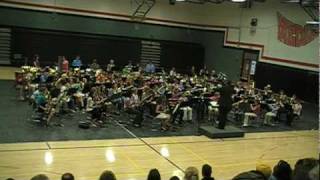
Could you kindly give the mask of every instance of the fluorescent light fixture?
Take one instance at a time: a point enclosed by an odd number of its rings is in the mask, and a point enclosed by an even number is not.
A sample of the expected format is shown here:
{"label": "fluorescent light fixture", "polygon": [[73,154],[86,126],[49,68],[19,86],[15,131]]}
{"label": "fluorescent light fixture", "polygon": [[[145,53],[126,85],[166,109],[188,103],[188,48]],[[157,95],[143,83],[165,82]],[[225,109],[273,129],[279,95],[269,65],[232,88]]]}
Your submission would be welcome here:
{"label": "fluorescent light fixture", "polygon": [[240,2],[245,2],[247,0],[230,0],[233,2],[239,3]]}
{"label": "fluorescent light fixture", "polygon": [[182,2],[186,0],[184,0],[175,0],[178,2]]}

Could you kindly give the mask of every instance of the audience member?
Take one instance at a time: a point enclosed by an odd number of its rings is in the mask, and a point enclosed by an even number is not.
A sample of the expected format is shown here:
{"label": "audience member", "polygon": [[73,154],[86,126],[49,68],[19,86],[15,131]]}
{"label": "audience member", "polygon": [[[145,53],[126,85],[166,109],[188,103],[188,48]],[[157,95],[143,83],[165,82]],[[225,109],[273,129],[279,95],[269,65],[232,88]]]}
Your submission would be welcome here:
{"label": "audience member", "polygon": [[309,176],[311,180],[319,180],[319,173],[320,169],[319,168],[319,163],[317,166],[312,169],[309,173]]}
{"label": "audience member", "polygon": [[43,174],[39,174],[34,176],[30,179],[33,180],[49,180],[49,177]]}
{"label": "audience member", "polygon": [[73,174],[69,173],[66,173],[62,175],[61,180],[74,180],[74,178]]}
{"label": "audience member", "polygon": [[212,167],[210,165],[206,164],[202,166],[202,176],[203,176],[202,180],[215,180],[213,179],[215,178],[211,177],[212,171]]}
{"label": "audience member", "polygon": [[271,167],[265,164],[258,164],[256,167],[256,171],[260,172],[264,175],[266,179],[269,179],[271,175],[272,172]]}
{"label": "audience member", "polygon": [[148,180],[161,180],[161,177],[159,171],[156,169],[151,169],[149,172],[147,179]]}
{"label": "audience member", "polygon": [[273,169],[273,173],[270,177],[269,180],[291,180],[292,175],[292,171],[291,167],[286,161],[280,160],[277,165],[275,165]]}
{"label": "audience member", "polygon": [[244,172],[239,174],[232,179],[233,180],[267,180],[261,172],[257,171],[247,171],[249,172]]}
{"label": "audience member", "polygon": [[99,180],[116,180],[116,177],[112,171],[106,170],[100,175],[100,176]]}
{"label": "audience member", "polygon": [[169,179],[172,180],[180,180],[178,176],[173,176]]}
{"label": "audience member", "polygon": [[193,167],[188,167],[185,171],[185,173],[184,180],[199,180],[199,173],[197,168]]}
{"label": "audience member", "polygon": [[293,172],[293,176],[292,180],[311,180],[311,178],[309,176],[309,172],[315,167],[319,165],[319,161],[313,158],[304,158],[306,159],[301,159],[296,162],[295,167]]}

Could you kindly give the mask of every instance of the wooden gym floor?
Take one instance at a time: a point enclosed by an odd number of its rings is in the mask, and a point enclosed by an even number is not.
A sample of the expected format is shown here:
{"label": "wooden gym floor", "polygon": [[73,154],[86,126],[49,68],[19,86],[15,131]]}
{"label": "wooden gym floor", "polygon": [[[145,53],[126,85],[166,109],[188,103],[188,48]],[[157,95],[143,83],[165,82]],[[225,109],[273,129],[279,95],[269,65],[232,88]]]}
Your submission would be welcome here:
{"label": "wooden gym floor", "polygon": [[0,144],[0,179],[5,179],[9,177],[16,179],[29,179],[34,175],[40,173],[46,174],[52,179],[59,179],[62,173],[69,172],[74,174],[78,180],[97,179],[102,171],[107,169],[114,171],[118,179],[123,180],[138,180],[146,179],[148,172],[151,168],[159,168],[163,179],[169,179],[172,175],[183,176],[183,170],[190,166],[194,166],[200,169],[203,164],[207,163],[213,166],[213,173],[216,178],[220,180],[230,179],[238,173],[248,170],[254,169],[257,163],[264,163],[274,167],[278,160],[283,159],[287,161],[293,166],[298,159],[308,157],[313,157],[317,158],[319,154],[318,147],[318,131],[292,131],[288,132],[256,133],[248,133],[244,138],[218,139],[212,140],[202,136],[164,137],[156,138],[105,140],[73,141],[26,143]]}
{"label": "wooden gym floor", "polygon": [[[213,169],[213,175],[219,180],[223,180],[230,179],[240,172],[254,169],[257,163],[265,163],[272,167],[281,159],[288,161],[293,166],[298,159],[309,157],[319,158],[319,130],[312,130],[310,131],[295,131],[279,132],[257,133],[247,133],[244,138],[209,139],[204,136],[190,136],[170,137],[148,138],[133,138],[127,139],[105,140],[69,141],[26,143],[20,143],[0,144],[0,179],[5,179],[11,177],[17,180],[21,179],[29,179],[34,175],[41,173],[48,175],[52,179],[59,179],[62,174],[66,172],[70,172],[74,174],[78,180],[97,179],[102,171],[107,169],[114,171],[118,179],[123,180],[139,180],[146,179],[148,172],[151,168],[158,168],[164,180],[174,175],[183,177],[183,171],[189,166],[196,166],[201,172],[201,166],[206,163],[212,165]],[[18,69],[7,67],[0,67],[0,79],[14,79],[13,72]]]}

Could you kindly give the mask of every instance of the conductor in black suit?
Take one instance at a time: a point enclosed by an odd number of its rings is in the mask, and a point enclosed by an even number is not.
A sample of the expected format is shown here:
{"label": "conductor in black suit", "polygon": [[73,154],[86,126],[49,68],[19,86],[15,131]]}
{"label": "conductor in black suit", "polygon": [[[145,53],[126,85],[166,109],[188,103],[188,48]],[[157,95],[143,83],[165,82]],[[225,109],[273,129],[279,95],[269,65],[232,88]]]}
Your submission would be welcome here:
{"label": "conductor in black suit", "polygon": [[230,81],[227,81],[224,86],[220,89],[220,98],[218,102],[219,106],[218,124],[218,128],[220,129],[224,129],[226,124],[227,118],[227,116],[229,112],[232,108],[232,95],[234,90],[232,86]]}

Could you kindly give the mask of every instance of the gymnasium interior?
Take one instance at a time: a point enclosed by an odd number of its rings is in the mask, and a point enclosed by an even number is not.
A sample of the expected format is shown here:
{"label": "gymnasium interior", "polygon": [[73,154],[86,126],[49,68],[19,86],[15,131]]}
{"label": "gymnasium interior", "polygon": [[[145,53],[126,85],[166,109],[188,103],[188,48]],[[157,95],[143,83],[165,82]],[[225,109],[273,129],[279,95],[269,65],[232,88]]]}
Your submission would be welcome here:
{"label": "gymnasium interior", "polygon": [[180,180],[319,180],[319,1],[315,0],[0,0],[0,179],[9,180],[117,180]]}

